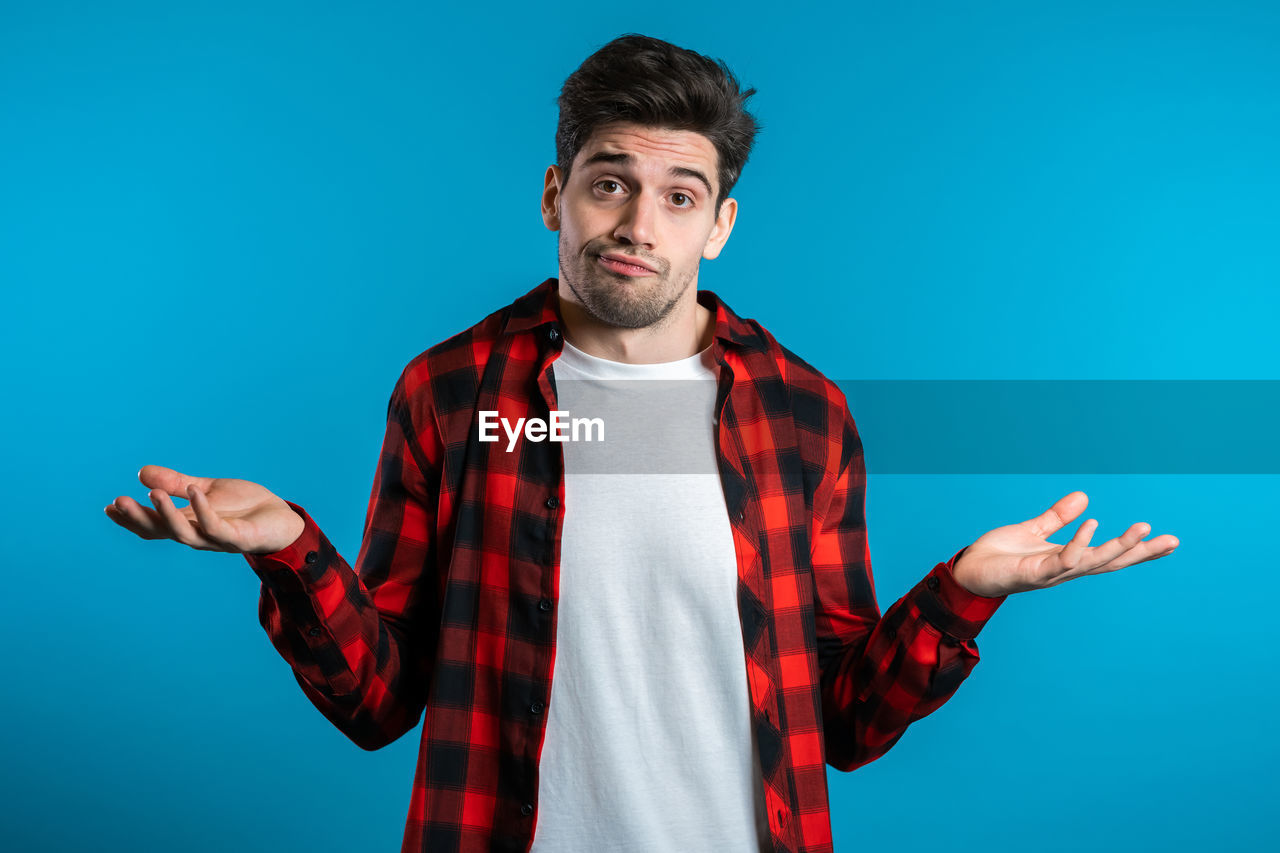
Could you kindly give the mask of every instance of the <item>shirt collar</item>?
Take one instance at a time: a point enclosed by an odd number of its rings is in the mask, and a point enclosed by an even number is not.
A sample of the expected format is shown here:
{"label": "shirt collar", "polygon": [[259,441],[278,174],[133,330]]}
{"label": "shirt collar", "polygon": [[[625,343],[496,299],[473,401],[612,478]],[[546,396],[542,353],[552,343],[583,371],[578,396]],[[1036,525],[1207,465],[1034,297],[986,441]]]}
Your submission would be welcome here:
{"label": "shirt collar", "polygon": [[[503,330],[504,334],[536,330],[549,325],[564,326],[559,310],[558,281],[555,277],[547,279],[511,304]],[[763,351],[767,350],[767,344],[757,324],[741,318],[711,290],[698,290],[697,295],[698,302],[713,312],[716,339],[727,344]]]}

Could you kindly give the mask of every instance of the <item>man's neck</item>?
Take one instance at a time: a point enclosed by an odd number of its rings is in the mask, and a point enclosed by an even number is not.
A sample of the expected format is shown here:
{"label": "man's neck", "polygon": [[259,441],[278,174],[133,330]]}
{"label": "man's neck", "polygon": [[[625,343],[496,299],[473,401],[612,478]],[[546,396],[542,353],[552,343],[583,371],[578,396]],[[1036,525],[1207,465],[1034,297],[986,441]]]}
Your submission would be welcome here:
{"label": "man's neck", "polygon": [[710,345],[714,336],[714,318],[709,310],[696,301],[696,287],[691,285],[684,299],[665,318],[651,326],[637,329],[622,328],[602,323],[571,298],[565,298],[562,287],[560,293],[560,313],[564,323],[566,339],[574,346],[590,355],[622,363],[645,364],[676,361],[694,356]]}

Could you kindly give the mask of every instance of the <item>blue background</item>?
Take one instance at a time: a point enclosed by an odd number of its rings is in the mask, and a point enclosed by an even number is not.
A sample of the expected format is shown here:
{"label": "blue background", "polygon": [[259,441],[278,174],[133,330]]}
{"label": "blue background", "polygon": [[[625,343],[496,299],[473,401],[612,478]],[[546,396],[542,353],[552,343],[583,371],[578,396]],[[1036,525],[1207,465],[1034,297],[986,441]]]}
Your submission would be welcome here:
{"label": "blue background", "polygon": [[[418,732],[374,754],[356,748],[310,706],[256,621],[258,581],[241,558],[133,538],[101,512],[120,493],[143,497],[135,472],[151,461],[198,475],[247,477],[306,507],[347,558],[355,557],[392,383],[408,359],[555,273],[555,241],[537,214],[543,172],[554,156],[555,97],[563,80],[590,51],[621,32],[640,31],[725,59],[758,94],[751,103],[765,128],[737,190],[741,215],[724,255],[703,267],[701,281],[835,379],[1280,379],[1274,332],[1280,304],[1280,10],[1269,2],[876,4],[587,4],[332,5],[256,3],[0,3],[0,279],[4,286],[4,537],[7,561],[0,834],[16,850],[398,850],[410,792]],[[1139,520],[1183,542],[1172,557],[1009,600],[979,638],[984,660],[943,710],[916,724],[886,757],[852,774],[829,772],[836,849],[980,851],[1256,848],[1274,840],[1276,740],[1275,476],[1158,475],[878,476],[869,481],[868,518],[879,599],[885,608],[934,565],[991,528],[1035,516],[1072,489],[1087,491],[1100,542]],[[1045,424],[1109,418],[1112,412],[1045,410]]]}

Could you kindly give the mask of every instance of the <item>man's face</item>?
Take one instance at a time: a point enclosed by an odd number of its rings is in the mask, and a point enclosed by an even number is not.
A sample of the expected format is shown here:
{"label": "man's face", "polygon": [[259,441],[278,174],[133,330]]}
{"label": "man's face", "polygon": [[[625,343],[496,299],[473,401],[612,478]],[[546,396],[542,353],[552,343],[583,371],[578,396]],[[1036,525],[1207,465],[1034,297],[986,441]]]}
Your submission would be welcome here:
{"label": "man's face", "polygon": [[608,326],[638,328],[653,325],[668,315],[683,298],[693,298],[700,258],[715,259],[728,237],[736,212],[736,200],[725,199],[718,218],[714,208],[718,185],[718,155],[712,143],[700,133],[653,128],[629,123],[617,123],[600,127],[577,154],[566,186],[556,165],[548,169],[543,197],[543,217],[548,227],[559,231],[558,251],[561,280],[589,313]]}

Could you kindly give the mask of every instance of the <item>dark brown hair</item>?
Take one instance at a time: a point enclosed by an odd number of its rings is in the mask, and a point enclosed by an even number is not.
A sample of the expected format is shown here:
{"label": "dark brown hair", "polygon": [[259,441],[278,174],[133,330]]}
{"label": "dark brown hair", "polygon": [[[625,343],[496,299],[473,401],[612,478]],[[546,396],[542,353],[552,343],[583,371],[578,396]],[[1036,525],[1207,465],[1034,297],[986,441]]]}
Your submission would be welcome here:
{"label": "dark brown hair", "polygon": [[718,154],[718,193],[715,206],[716,214],[738,179],[747,160],[760,124],[745,108],[745,100],[757,90],[742,91],[736,77],[725,63],[655,38],[629,33],[614,39],[592,54],[566,80],[558,98],[559,118],[556,135],[556,161],[567,183],[573,160],[595,130],[605,124],[618,121],[634,122],[641,125],[699,132],[712,142]]}

